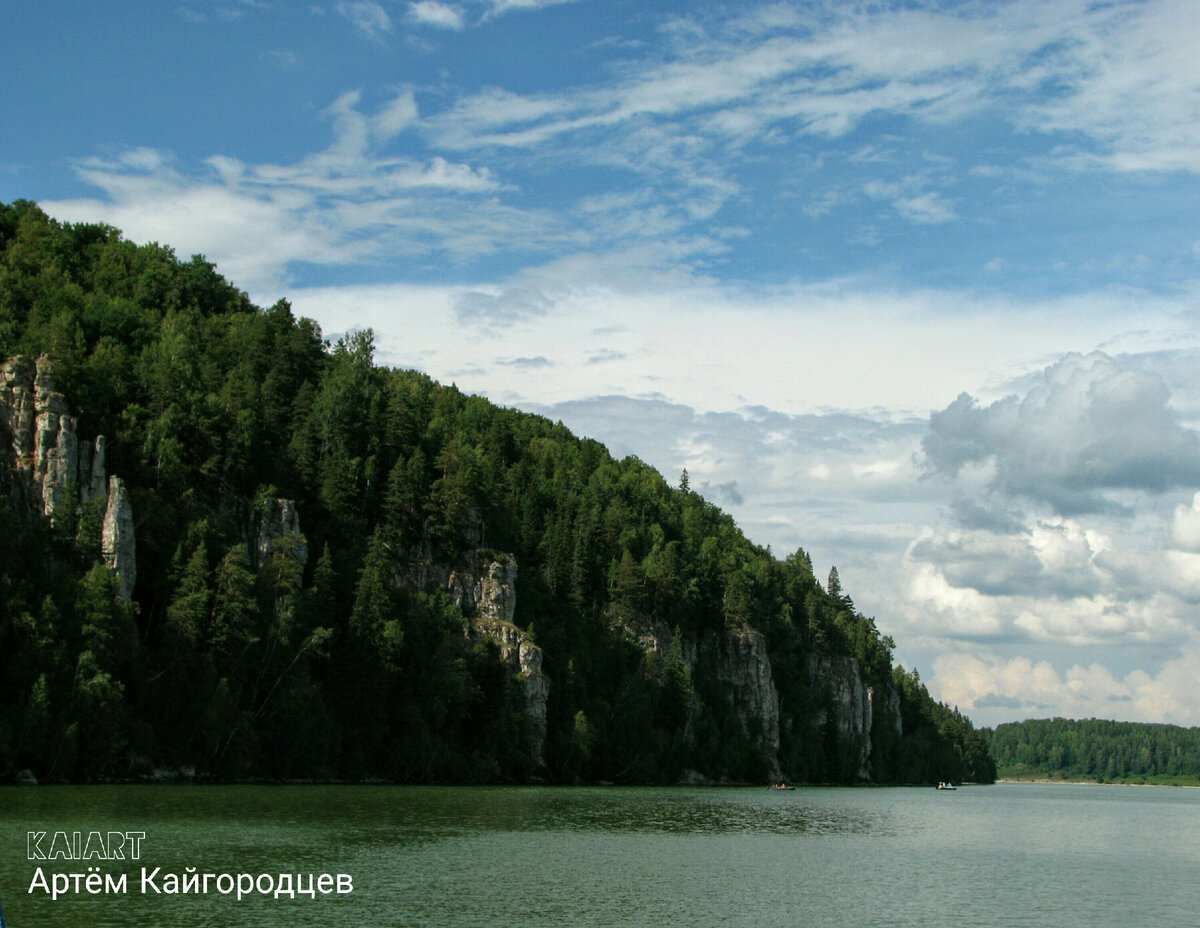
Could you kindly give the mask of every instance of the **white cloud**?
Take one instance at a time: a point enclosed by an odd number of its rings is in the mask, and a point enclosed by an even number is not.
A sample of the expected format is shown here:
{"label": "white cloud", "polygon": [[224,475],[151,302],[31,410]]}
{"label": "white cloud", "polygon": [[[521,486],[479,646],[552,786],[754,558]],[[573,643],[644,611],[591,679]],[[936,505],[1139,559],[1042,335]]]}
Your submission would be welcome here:
{"label": "white cloud", "polygon": [[938,192],[924,189],[929,181],[924,175],[915,175],[895,181],[887,181],[877,178],[867,182],[862,190],[872,200],[887,200],[901,217],[918,224],[938,224],[959,218],[952,205]]}
{"label": "white cloud", "polygon": [[1119,718],[1124,720],[1192,725],[1200,724],[1200,709],[1195,700],[1195,682],[1200,676],[1200,655],[1191,649],[1166,662],[1155,676],[1141,669],[1119,676],[1097,662],[1086,666],[1076,663],[1061,673],[1048,661],[1019,657],[1005,659],[991,653],[946,653],[934,660],[934,677],[928,682],[935,697],[952,704],[989,724],[1005,720],[1055,715],[1079,718]]}
{"label": "white cloud", "polygon": [[434,124],[443,145],[533,145],[555,136],[614,126],[643,115],[673,121],[704,110],[709,127],[727,127],[726,137],[744,139],[783,129],[834,138],[846,134],[871,113],[889,113],[940,123],[989,110],[1023,127],[1050,133],[1083,132],[1105,150],[1100,153],[1114,167],[1137,169],[1156,166],[1200,169],[1193,137],[1199,122],[1200,67],[1195,62],[1197,15],[1165,2],[1093,7],[1077,2],[1054,5],[1014,1],[987,9],[890,11],[865,14],[826,11],[803,16],[794,25],[776,18],[762,35],[746,32],[744,19],[731,20],[728,33],[688,30],[691,37],[674,60],[649,60],[615,86],[585,88],[521,99],[532,108],[546,111],[534,123],[467,97]]}
{"label": "white cloud", "polygon": [[[339,265],[368,264],[385,255],[430,253],[475,254],[510,246],[518,230],[526,243],[546,234],[553,221],[477,198],[500,191],[502,185],[488,169],[448,161],[438,155],[423,161],[388,155],[381,146],[405,129],[418,116],[412,93],[404,90],[371,115],[361,113],[359,92],[346,93],[325,110],[335,129],[330,147],[288,164],[248,164],[228,156],[211,156],[200,170],[185,172],[168,153],[148,148],[131,149],[115,158],[88,158],[77,165],[79,177],[106,193],[106,200],[45,201],[44,207],[63,220],[110,222],[134,240],[168,242],[183,254],[204,253],[230,280],[269,302],[279,295],[293,262]],[[471,211],[461,209],[463,196],[478,201]]]}
{"label": "white cloud", "polygon": [[931,434],[924,442],[925,456],[934,470],[954,476],[967,464],[993,459],[996,465],[995,487],[1004,492],[1050,503],[1061,512],[1099,511],[1115,505],[1104,491],[1125,489],[1161,492],[1172,487],[1200,485],[1200,436],[1181,425],[1169,402],[1169,390],[1161,377],[1152,372],[1127,369],[1098,351],[1087,356],[1071,354],[1047,368],[1023,399],[1013,395],[982,408],[968,393],[931,417]]}
{"label": "white cloud", "polygon": [[532,11],[567,3],[575,2],[575,0],[488,0],[491,15],[500,15],[508,12],[519,11]]}
{"label": "white cloud", "polygon": [[464,28],[465,23],[462,11],[456,7],[436,0],[418,0],[409,4],[408,17],[413,21],[438,28],[448,29],[458,31]]}
{"label": "white cloud", "polygon": [[1080,133],[1095,141],[1095,149],[1079,153],[1081,162],[1099,162],[1115,170],[1200,170],[1200,62],[1194,52],[1200,41],[1200,6],[1174,0],[1141,3],[1071,4],[1070,33],[1046,52],[1038,70],[1043,81],[1064,85],[1065,91],[1033,100],[1021,111],[1018,122],[1030,128],[1057,133]]}
{"label": "white cloud", "polygon": [[415,123],[419,115],[414,95],[411,91],[405,91],[396,95],[391,101],[384,105],[371,120],[373,134],[377,139],[386,140],[392,138]]}
{"label": "white cloud", "polygon": [[894,204],[896,209],[904,217],[919,224],[936,224],[951,221],[958,218],[954,208],[935,192],[927,192],[916,196],[898,198]]}
{"label": "white cloud", "polygon": [[393,24],[389,15],[379,3],[374,0],[339,0],[335,8],[338,13],[349,21],[368,38],[380,42],[385,35],[393,30]]}
{"label": "white cloud", "polygon": [[1200,553],[1200,491],[1194,497],[1190,506],[1180,505],[1176,507],[1170,531],[1172,544],[1179,550],[1192,553]]}

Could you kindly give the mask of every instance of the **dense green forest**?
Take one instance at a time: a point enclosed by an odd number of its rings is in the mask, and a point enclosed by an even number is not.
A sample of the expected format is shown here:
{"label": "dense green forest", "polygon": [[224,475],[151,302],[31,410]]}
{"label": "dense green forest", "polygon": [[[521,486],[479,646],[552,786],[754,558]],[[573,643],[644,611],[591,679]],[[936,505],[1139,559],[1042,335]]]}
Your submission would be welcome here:
{"label": "dense green forest", "polygon": [[[16,412],[0,423],[0,489],[0,761],[5,780],[25,769],[49,781],[137,778],[164,770],[216,777],[381,779],[408,782],[674,782],[687,775],[715,781],[758,781],[777,772],[799,782],[992,780],[987,741],[964,716],[932,700],[916,674],[892,665],[892,645],[835,581],[821,585],[803,549],[781,559],[748,541],[729,517],[688,487],[685,473],[675,486],[634,456],[615,461],[602,445],[541,417],[503,408],[412,371],[377,367],[369,330],[327,342],[314,321],[295,317],[286,301],[258,308],[200,256],[180,261],[168,246],[132,244],[107,225],[58,223],[28,201],[0,206],[0,358],[47,359],[82,448],[104,436],[104,465],[127,492],[136,542],[136,581],[113,572],[104,504],[72,485],[51,512],[40,506],[15,438]],[[483,635],[478,604],[455,595],[447,576],[468,574],[472,563],[513,582],[513,615]],[[766,709],[747,710],[737,671],[761,640],[769,657],[772,688]],[[875,709],[865,731],[836,723],[846,666]],[[263,542],[262,527],[286,511],[299,519]],[[531,699],[535,670],[546,687],[542,704]],[[519,669],[504,642],[523,648]]]}
{"label": "dense green forest", "polygon": [[1200,729],[1161,724],[1055,718],[1002,724],[993,731],[987,731],[1000,776],[1008,778],[1051,778],[1108,782],[1200,784]]}

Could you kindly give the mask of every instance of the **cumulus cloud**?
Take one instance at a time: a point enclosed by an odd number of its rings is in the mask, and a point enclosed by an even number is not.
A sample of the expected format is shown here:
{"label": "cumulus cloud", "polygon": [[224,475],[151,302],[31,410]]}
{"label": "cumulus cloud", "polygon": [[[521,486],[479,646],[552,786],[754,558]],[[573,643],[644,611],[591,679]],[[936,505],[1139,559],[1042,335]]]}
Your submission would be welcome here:
{"label": "cumulus cloud", "polygon": [[1181,551],[1195,553],[1200,553],[1200,491],[1193,498],[1191,505],[1180,505],[1176,507],[1170,531],[1171,539],[1173,546]]}
{"label": "cumulus cloud", "polygon": [[1005,493],[1047,503],[1065,515],[1113,509],[1105,490],[1136,490],[1159,493],[1174,487],[1200,485],[1200,436],[1181,425],[1169,402],[1170,394],[1161,377],[1151,372],[1126,369],[1101,352],[1085,356],[1070,354],[1046,369],[1024,397],[1011,396],[983,407],[967,393],[930,418],[930,434],[923,442],[924,457],[932,471],[955,477],[968,465],[990,462],[996,468],[992,486]]}
{"label": "cumulus cloud", "polygon": [[901,606],[913,631],[943,640],[1038,641],[1054,647],[1100,646],[1113,648],[1178,643],[1191,633],[1196,602],[1200,600],[1200,553],[1166,549],[1166,532],[1153,507],[1146,507],[1139,528],[1118,517],[1032,518],[1022,514],[1025,524],[982,527],[924,527],[906,550],[902,572],[907,578],[906,601]]}
{"label": "cumulus cloud", "polygon": [[1153,675],[1142,669],[1121,675],[1098,663],[1071,665],[1062,673],[1048,661],[1022,657],[1004,658],[991,653],[946,653],[934,660],[934,677],[928,682],[935,695],[989,724],[1004,720],[1055,715],[1079,718],[1118,718],[1126,720],[1194,725],[1200,722],[1200,709],[1195,702],[1195,681],[1200,675],[1200,655],[1190,650],[1168,661]]}

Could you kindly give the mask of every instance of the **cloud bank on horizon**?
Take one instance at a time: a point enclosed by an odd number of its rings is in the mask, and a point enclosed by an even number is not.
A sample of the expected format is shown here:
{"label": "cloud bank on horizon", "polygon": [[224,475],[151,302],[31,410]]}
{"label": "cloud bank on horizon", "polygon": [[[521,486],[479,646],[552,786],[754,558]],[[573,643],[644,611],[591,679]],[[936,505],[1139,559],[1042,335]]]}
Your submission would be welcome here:
{"label": "cloud bank on horizon", "polygon": [[135,241],[157,240],[206,257],[261,304],[285,296],[331,334],[373,326],[382,362],[416,367],[500,402],[542,413],[675,474],[735,515],[750,537],[784,554],[802,544],[821,569],[836,564],[844,584],[935,692],[983,724],[1032,716],[1095,716],[1200,724],[1200,219],[1200,6],[1183,0],[928,2],[732,2],[709,7],[628,0],[321,0],[303,7],[264,0],[184,0],[135,14],[70,2],[64,11],[17,3],[0,12],[0,50],[23,85],[0,97],[2,123],[22,128],[0,140],[0,199],[32,198],[61,220],[110,222]]}

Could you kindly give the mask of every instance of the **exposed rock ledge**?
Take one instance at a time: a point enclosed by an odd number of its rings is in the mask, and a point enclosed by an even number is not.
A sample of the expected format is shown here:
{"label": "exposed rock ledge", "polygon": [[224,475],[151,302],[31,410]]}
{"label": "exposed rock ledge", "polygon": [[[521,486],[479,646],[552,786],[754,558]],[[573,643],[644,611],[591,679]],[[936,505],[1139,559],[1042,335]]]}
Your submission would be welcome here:
{"label": "exposed rock ledge", "polygon": [[[772,765],[767,774],[773,781],[783,778],[778,761],[780,742],[780,705],[768,655],[765,635],[756,630],[747,628],[707,632],[699,636],[680,636],[680,653],[694,675],[703,655],[716,667],[716,677],[725,688],[740,726],[747,737],[752,739]],[[641,629],[636,638],[643,650],[665,658],[675,637],[674,632],[661,622]],[[688,725],[704,710],[698,699],[693,698]]]}
{"label": "exposed rock ledge", "polygon": [[71,415],[65,397],[55,389],[54,368],[49,358],[41,357],[34,361],[18,356],[6,361],[0,368],[0,422],[8,433],[7,462],[15,478],[14,494],[19,502],[51,518],[71,501],[67,496],[73,486],[80,504],[105,497],[107,490],[105,470],[105,438],[99,435],[93,442],[80,442],[77,433],[77,418]]}
{"label": "exposed rock ledge", "polygon": [[544,672],[542,651],[525,632],[512,622],[515,614],[517,563],[513,556],[476,550],[465,557],[453,568],[424,560],[418,572],[418,583],[424,589],[445,589],[470,621],[472,633],[488,638],[497,644],[501,658],[523,682],[535,766],[543,766],[547,729],[547,703],[551,684]]}
{"label": "exposed rock ledge", "polygon": [[137,575],[135,538],[132,504],[127,490],[119,477],[113,476],[109,478],[107,506],[103,522],[101,550],[105,562],[117,577],[119,586],[119,595],[127,602],[131,598]]}
{"label": "exposed rock ledge", "polygon": [[80,441],[77,430],[77,418],[71,415],[65,396],[56,389],[53,363],[45,356],[33,361],[17,355],[0,365],[0,423],[8,440],[0,445],[0,489],[10,481],[9,495],[15,504],[54,520],[77,503],[81,505],[98,500],[105,505],[101,544],[104,560],[118,577],[121,598],[130,600],[136,579],[136,549],[132,503],[120,478],[106,476],[106,441],[102,434],[91,441]]}

